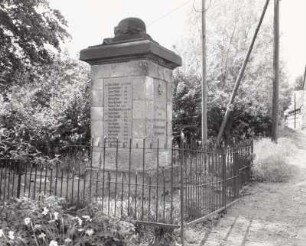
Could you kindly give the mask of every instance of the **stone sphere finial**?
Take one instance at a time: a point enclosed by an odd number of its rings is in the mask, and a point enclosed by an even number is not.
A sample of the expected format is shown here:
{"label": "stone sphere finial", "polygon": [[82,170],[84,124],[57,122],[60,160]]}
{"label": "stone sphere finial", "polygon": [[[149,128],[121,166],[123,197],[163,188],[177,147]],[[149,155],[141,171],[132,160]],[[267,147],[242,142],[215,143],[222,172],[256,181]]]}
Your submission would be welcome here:
{"label": "stone sphere finial", "polygon": [[105,38],[103,44],[113,44],[118,43],[129,42],[135,40],[149,40],[155,43],[156,43],[146,32],[146,26],[144,22],[140,18],[132,17],[122,19],[119,23],[114,29],[114,33],[115,37],[113,38]]}
{"label": "stone sphere finial", "polygon": [[122,35],[137,34],[145,34],[146,32],[146,28],[145,24],[141,19],[133,17],[129,17],[120,21],[117,27],[115,27],[114,31],[115,37],[118,36]]}

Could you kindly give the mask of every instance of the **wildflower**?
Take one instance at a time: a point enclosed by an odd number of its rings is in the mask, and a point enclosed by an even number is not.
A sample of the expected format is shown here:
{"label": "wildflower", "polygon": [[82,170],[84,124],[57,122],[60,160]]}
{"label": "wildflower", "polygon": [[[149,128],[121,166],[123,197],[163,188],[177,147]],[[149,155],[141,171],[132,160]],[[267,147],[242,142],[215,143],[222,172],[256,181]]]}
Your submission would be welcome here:
{"label": "wildflower", "polygon": [[43,210],[42,214],[45,215],[47,215],[49,211],[45,206],[43,209]]}
{"label": "wildflower", "polygon": [[93,229],[88,229],[88,231],[87,229],[85,233],[89,236],[92,236],[94,232]]}
{"label": "wildflower", "polygon": [[29,218],[25,218],[24,221],[25,225],[29,225],[31,223],[31,219]]}
{"label": "wildflower", "polygon": [[54,220],[58,220],[58,217],[59,213],[58,212],[54,212]]}
{"label": "wildflower", "polygon": [[41,225],[37,224],[35,224],[34,227],[34,229],[37,229],[41,227]]}
{"label": "wildflower", "polygon": [[81,217],[87,221],[91,221],[92,219],[91,220],[90,216],[86,215],[84,215]]}
{"label": "wildflower", "polygon": [[58,246],[58,245],[57,241],[53,240],[51,240],[49,246]]}
{"label": "wildflower", "polygon": [[38,235],[38,238],[45,239],[46,235],[45,233],[40,233],[42,234]]}
{"label": "wildflower", "polygon": [[16,239],[15,238],[14,233],[13,231],[9,231],[8,234],[8,238],[12,240]]}
{"label": "wildflower", "polygon": [[2,229],[0,229],[0,238],[3,237],[4,234]]}
{"label": "wildflower", "polygon": [[73,241],[69,238],[67,238],[63,241],[66,243],[69,243]]}
{"label": "wildflower", "polygon": [[76,220],[77,218],[79,226],[81,226],[83,221],[81,221],[83,220],[78,217],[75,217]]}
{"label": "wildflower", "polygon": [[80,232],[83,232],[84,230],[85,229],[81,228],[77,230]]}

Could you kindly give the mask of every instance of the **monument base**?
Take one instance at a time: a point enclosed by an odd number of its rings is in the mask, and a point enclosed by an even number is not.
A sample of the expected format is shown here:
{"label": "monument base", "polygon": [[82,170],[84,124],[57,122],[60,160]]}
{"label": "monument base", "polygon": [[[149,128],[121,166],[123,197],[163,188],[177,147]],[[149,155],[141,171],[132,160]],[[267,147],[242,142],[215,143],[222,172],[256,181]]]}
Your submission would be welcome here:
{"label": "monument base", "polygon": [[135,172],[139,172],[151,170],[161,167],[171,166],[172,153],[172,149],[140,148],[134,148],[132,149],[126,148],[106,147],[108,148],[98,147],[94,147],[92,151],[92,166],[93,168],[109,170],[118,170],[126,172],[130,171]]}

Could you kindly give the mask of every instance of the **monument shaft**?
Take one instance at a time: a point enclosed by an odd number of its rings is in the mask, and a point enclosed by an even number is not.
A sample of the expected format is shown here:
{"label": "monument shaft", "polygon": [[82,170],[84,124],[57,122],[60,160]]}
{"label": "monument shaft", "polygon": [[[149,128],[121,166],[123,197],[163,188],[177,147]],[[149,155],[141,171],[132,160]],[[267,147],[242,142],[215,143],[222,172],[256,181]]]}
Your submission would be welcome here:
{"label": "monument shaft", "polygon": [[[159,143],[159,147],[164,148],[171,149],[172,139],[172,103],[173,81],[172,70],[181,64],[181,58],[174,53],[159,45],[148,35],[142,30],[140,30],[141,34],[137,33],[145,24],[135,25],[139,28],[135,31],[132,26],[140,19],[130,18],[134,20],[130,26],[129,19],[121,21],[116,29],[116,36],[112,39],[106,39],[103,45],[93,46],[81,51],[80,59],[91,64],[91,134],[93,141],[93,165],[99,167],[101,163],[101,156],[103,152],[100,147],[105,143],[111,146],[115,143],[124,148],[130,144],[130,138],[134,147],[141,148],[143,143],[143,138],[151,147]],[[126,154],[120,153],[119,167],[125,169],[124,158],[127,158]],[[107,154],[107,166],[111,169],[113,166],[111,158],[112,154]],[[168,162],[169,156],[169,150],[162,162]],[[123,24],[125,33],[122,33],[120,28]],[[137,162],[138,155],[136,153],[133,160]],[[129,29],[133,30],[133,34],[129,33]]]}

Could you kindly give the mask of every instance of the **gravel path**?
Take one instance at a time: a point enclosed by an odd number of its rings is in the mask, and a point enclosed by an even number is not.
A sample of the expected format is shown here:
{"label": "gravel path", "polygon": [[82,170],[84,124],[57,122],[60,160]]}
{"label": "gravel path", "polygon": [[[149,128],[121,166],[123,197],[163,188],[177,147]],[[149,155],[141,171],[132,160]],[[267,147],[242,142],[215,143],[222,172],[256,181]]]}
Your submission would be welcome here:
{"label": "gravel path", "polygon": [[213,225],[204,227],[200,225],[195,228],[190,228],[186,233],[187,245],[224,246],[306,246],[306,131],[299,132],[296,138],[298,148],[297,152],[290,158],[290,162],[295,170],[293,178],[287,183],[257,183],[249,188],[246,195],[240,201],[227,211],[227,214]]}

